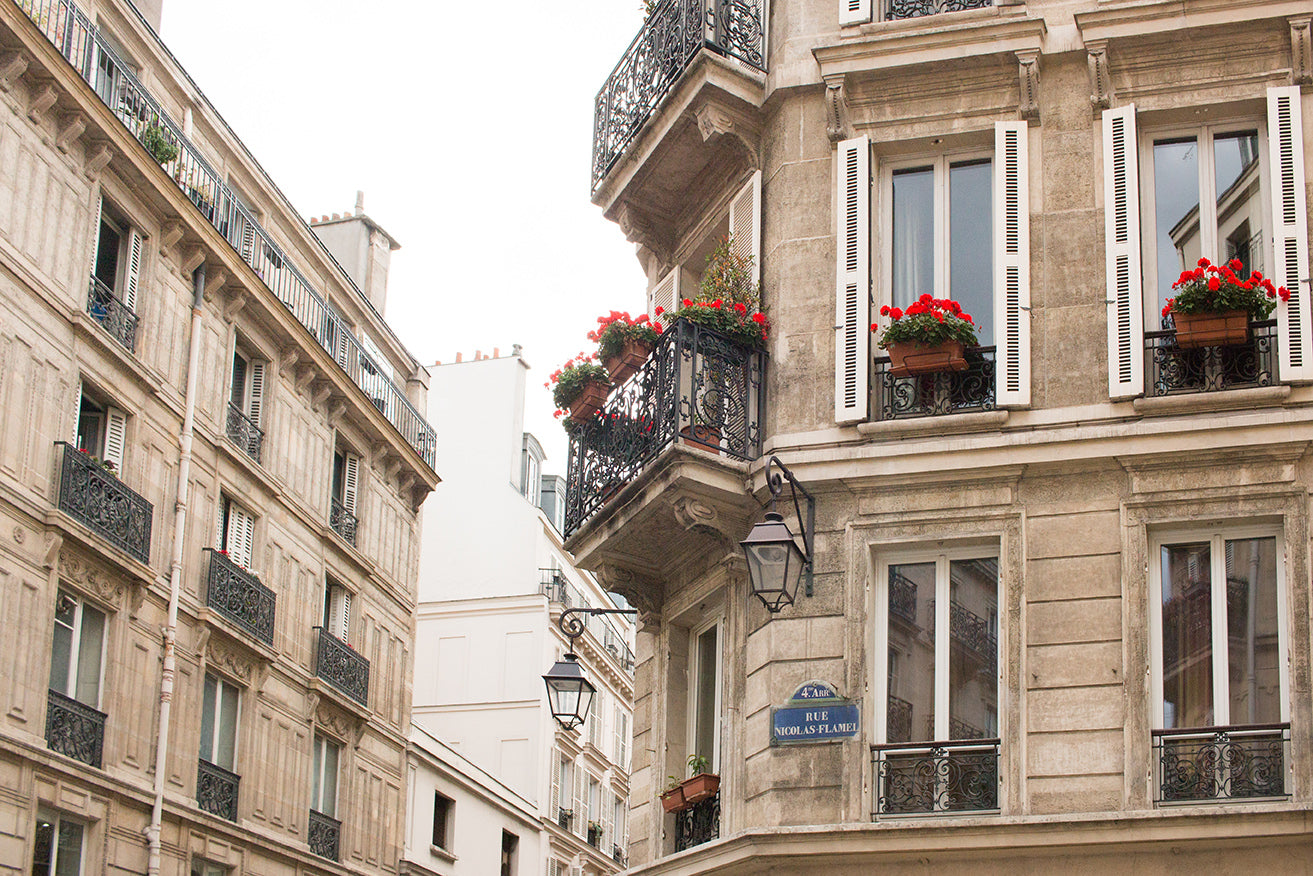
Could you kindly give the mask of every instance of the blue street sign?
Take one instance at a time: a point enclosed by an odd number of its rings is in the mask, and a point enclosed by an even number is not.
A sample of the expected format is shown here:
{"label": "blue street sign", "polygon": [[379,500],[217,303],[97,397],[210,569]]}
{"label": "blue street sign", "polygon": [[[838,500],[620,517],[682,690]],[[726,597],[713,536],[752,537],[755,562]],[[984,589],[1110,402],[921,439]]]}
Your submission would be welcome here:
{"label": "blue street sign", "polygon": [[839,696],[833,686],[821,681],[809,681],[799,687],[785,705],[772,709],[772,745],[825,742],[854,738],[860,732],[860,708],[856,702]]}

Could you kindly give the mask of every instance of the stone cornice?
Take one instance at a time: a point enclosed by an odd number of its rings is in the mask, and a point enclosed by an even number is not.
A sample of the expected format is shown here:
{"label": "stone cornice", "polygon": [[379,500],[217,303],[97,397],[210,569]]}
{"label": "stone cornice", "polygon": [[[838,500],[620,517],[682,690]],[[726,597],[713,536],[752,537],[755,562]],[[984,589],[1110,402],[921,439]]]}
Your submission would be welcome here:
{"label": "stone cornice", "polygon": [[1283,20],[1290,16],[1307,15],[1309,10],[1307,0],[1187,0],[1105,0],[1096,11],[1075,14],[1075,20],[1084,40],[1113,40],[1169,31],[1218,25],[1233,27],[1244,22],[1267,20]]}

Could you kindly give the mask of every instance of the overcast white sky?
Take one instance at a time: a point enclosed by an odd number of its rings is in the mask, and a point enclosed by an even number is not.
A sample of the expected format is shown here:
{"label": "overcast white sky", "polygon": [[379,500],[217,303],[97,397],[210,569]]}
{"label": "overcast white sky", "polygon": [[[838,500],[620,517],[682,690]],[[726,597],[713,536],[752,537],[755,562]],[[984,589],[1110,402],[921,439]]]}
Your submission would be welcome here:
{"label": "overcast white sky", "polygon": [[[566,441],[542,384],[561,362],[589,346],[585,337],[599,314],[613,309],[641,312],[645,282],[631,245],[588,199],[593,97],[642,23],[639,0],[457,2],[301,0],[164,0],[162,38],[303,217],[353,210],[357,189],[365,191],[365,211],[403,245],[393,256],[386,317],[403,342],[426,365],[520,343],[530,366],[526,427],[542,441],[549,457],[545,470],[564,474]],[[459,424],[437,422],[440,475],[442,432]]]}

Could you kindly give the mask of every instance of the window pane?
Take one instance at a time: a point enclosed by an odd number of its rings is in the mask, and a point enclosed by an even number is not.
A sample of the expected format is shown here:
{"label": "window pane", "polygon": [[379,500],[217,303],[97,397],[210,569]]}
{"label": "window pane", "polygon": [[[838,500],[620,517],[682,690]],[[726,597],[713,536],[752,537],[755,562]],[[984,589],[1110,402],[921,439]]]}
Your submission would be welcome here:
{"label": "window pane", "polygon": [[1237,273],[1244,277],[1254,270],[1263,270],[1262,211],[1258,153],[1259,145],[1256,130],[1220,135],[1214,138],[1214,150],[1219,257],[1226,260],[1238,258],[1244,267]]}
{"label": "window pane", "polygon": [[60,820],[58,830],[58,848],[56,864],[54,871],[55,876],[79,876],[80,870],[83,833],[83,826],[75,822]]}
{"label": "window pane", "polygon": [[201,727],[201,739],[200,756],[207,761],[214,762],[215,701],[217,694],[217,686],[215,678],[207,674],[204,683],[203,703]]}
{"label": "window pane", "polygon": [[698,636],[697,643],[696,711],[695,722],[694,753],[708,759],[709,768],[715,769],[716,760],[715,715],[715,696],[718,655],[717,627],[713,626]]}
{"label": "window pane", "polygon": [[338,772],[338,747],[334,744],[325,742],[324,749],[324,771],[320,812],[331,817],[336,817],[336,799]]}
{"label": "window pane", "polygon": [[1157,142],[1154,146],[1155,236],[1157,263],[1158,311],[1172,295],[1171,287],[1186,265],[1193,267],[1201,256],[1202,246],[1199,213],[1200,205],[1198,143],[1193,137],[1187,140]]}
{"label": "window pane", "polygon": [[94,275],[107,287],[112,290],[116,289],[118,270],[118,260],[121,243],[121,238],[117,229],[102,218],[100,222],[98,247]]}
{"label": "window pane", "polygon": [[974,319],[980,344],[985,347],[994,344],[993,313],[992,166],[988,160],[951,166],[949,174],[950,218],[949,255],[950,297],[958,302]]}
{"label": "window pane", "polygon": [[49,685],[51,689],[66,695],[70,695],[69,678],[72,655],[72,633],[73,614],[76,604],[61,593],[59,597],[60,608],[57,613],[52,636],[53,644]]}
{"label": "window pane", "polygon": [[951,594],[949,616],[950,647],[949,688],[949,737],[953,739],[995,738],[997,731],[998,563],[996,558],[951,561],[949,569]]}
{"label": "window pane", "polygon": [[220,682],[220,694],[221,692],[215,764],[231,771],[235,771],[235,747],[237,718],[239,699],[238,691],[232,684]]}
{"label": "window pane", "polygon": [[324,740],[316,736],[314,740],[313,752],[312,787],[311,807],[318,811],[323,812],[321,800]]}
{"label": "window pane", "polygon": [[892,242],[893,253],[892,264],[893,276],[892,297],[894,306],[904,308],[924,293],[935,294],[934,257],[934,173],[932,167],[895,172],[892,180],[893,188],[892,201],[893,219]]}
{"label": "window pane", "polygon": [[76,698],[79,702],[95,707],[99,706],[99,688],[105,619],[105,615],[99,611],[82,604],[81,634],[78,651]]}
{"label": "window pane", "polygon": [[886,742],[930,741],[935,739],[934,629],[935,563],[896,564],[889,567],[889,645],[891,652],[891,668],[887,701]]}
{"label": "window pane", "polygon": [[1277,559],[1275,538],[1255,538],[1225,542],[1226,594],[1228,622],[1230,724],[1255,724],[1280,722],[1281,718],[1279,678],[1279,648],[1276,567]]}
{"label": "window pane", "polygon": [[1212,632],[1210,552],[1208,543],[1164,545],[1161,550],[1162,606],[1163,729],[1214,726],[1214,715],[1212,688]]}
{"label": "window pane", "polygon": [[33,859],[32,876],[48,876],[54,860],[54,842],[55,830],[54,819],[44,814],[39,814],[36,826]]}

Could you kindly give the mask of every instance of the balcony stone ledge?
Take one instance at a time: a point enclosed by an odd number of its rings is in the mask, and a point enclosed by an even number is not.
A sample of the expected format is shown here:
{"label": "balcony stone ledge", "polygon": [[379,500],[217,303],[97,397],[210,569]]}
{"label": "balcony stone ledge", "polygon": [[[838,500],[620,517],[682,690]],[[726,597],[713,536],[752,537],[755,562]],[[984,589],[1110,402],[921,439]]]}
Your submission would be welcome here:
{"label": "balcony stone ledge", "polygon": [[1279,406],[1287,402],[1291,394],[1291,388],[1286,385],[1271,386],[1207,392],[1184,393],[1176,395],[1155,397],[1143,397],[1132,400],[1132,406],[1135,411],[1146,416],[1160,416],[1191,413],[1224,411]]}
{"label": "balcony stone ledge", "polygon": [[859,423],[856,428],[860,434],[873,438],[891,437],[917,437],[960,434],[1001,430],[1006,424],[1010,413],[1006,409],[980,412],[877,421]]}

